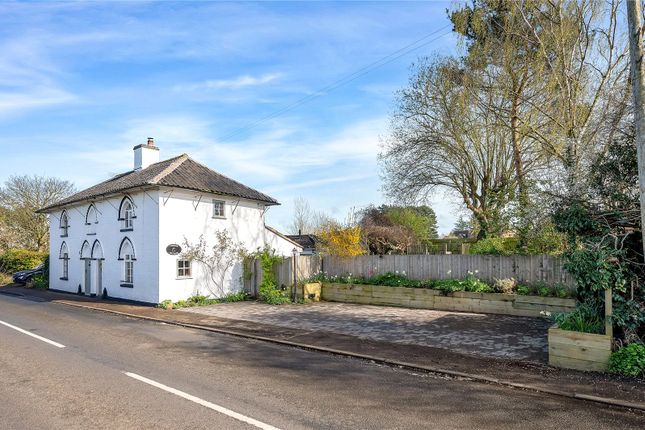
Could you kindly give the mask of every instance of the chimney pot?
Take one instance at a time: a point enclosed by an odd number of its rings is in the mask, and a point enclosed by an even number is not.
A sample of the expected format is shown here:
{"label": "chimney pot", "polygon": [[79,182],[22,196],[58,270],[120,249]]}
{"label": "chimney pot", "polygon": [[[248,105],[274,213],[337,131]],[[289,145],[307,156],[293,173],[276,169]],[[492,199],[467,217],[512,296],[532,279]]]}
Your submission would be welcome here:
{"label": "chimney pot", "polygon": [[147,140],[147,145],[151,146],[155,146],[154,143],[154,138],[152,137],[148,137]]}

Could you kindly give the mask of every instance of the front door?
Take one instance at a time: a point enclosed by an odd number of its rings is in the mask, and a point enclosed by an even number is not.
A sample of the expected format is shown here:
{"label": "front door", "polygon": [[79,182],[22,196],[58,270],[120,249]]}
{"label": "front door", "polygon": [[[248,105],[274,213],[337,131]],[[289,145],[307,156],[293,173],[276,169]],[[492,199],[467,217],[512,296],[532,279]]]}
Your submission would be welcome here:
{"label": "front door", "polygon": [[84,262],[84,291],[85,295],[90,295],[91,293],[91,261],[93,261],[89,259],[85,259]]}

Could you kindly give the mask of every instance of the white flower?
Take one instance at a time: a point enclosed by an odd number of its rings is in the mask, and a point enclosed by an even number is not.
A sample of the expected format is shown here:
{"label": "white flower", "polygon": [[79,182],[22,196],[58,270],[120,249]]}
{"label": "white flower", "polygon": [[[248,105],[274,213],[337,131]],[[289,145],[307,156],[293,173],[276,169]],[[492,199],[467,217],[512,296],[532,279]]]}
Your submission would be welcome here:
{"label": "white flower", "polygon": [[406,276],[406,272],[404,271],[402,271],[402,275],[405,276]]}
{"label": "white flower", "polygon": [[551,316],[551,312],[543,310],[544,311],[540,311],[540,314],[545,316],[549,317]]}
{"label": "white flower", "polygon": [[399,274],[399,271],[397,270],[394,272],[397,274]]}
{"label": "white flower", "polygon": [[452,273],[451,269],[450,271],[449,269],[447,272],[448,275]]}
{"label": "white flower", "polygon": [[480,271],[477,270],[476,269],[474,273],[476,274]]}

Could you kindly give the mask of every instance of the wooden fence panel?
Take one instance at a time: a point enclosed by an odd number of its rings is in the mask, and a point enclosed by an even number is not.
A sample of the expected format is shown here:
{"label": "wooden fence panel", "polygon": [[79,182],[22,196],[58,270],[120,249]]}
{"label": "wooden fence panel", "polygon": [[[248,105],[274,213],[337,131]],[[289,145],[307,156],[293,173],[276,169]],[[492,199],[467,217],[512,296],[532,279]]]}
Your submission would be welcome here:
{"label": "wooden fence panel", "polygon": [[[515,278],[518,282],[531,284],[541,282],[551,285],[561,283],[572,287],[574,283],[571,277],[564,269],[560,258],[546,255],[526,256],[503,256],[454,254],[450,255],[429,254],[425,255],[366,255],[350,258],[311,256],[297,256],[296,281],[306,279],[322,271],[331,276],[342,276],[350,273],[354,276],[362,276],[369,277],[390,272],[405,273],[409,278],[418,280],[461,278],[471,273],[484,281],[492,283],[497,279]],[[293,284],[293,257],[288,257],[274,268],[278,285],[288,287]],[[262,280],[262,273],[258,260],[251,264],[251,276],[245,283],[246,290],[253,295],[257,294],[257,289]]]}
{"label": "wooden fence panel", "polygon": [[[557,257],[537,255],[533,256],[503,256],[481,255],[454,255],[366,255],[348,259],[336,257],[323,257],[322,265],[314,265],[323,268],[328,275],[345,275],[350,273],[355,276],[372,276],[389,272],[405,273],[411,279],[438,279],[461,278],[471,273],[484,281],[492,282],[496,279],[514,278],[520,282],[530,283],[543,282],[550,284],[563,283],[569,285],[573,285],[572,277],[563,269],[561,259]],[[321,258],[321,257],[299,257],[303,259]],[[307,264],[299,261],[299,265]]]}

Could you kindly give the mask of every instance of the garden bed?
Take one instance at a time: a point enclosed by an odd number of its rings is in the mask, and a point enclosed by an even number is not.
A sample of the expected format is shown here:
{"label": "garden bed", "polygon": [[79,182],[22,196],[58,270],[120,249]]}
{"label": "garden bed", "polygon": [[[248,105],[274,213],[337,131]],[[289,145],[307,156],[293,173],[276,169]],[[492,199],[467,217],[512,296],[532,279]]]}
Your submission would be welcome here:
{"label": "garden bed", "polygon": [[558,367],[588,371],[606,371],[611,353],[611,336],[600,334],[596,334],[565,330],[559,328],[556,325],[548,330],[549,360],[549,364]]}
{"label": "garden bed", "polygon": [[397,306],[415,308],[469,312],[499,314],[518,316],[540,316],[540,312],[545,311],[555,313],[572,311],[575,307],[576,303],[575,299],[550,297],[531,296],[497,293],[481,293],[461,291],[449,292],[424,288],[395,287],[374,285],[333,283],[324,282],[322,289],[322,299],[327,301],[364,304]]}

